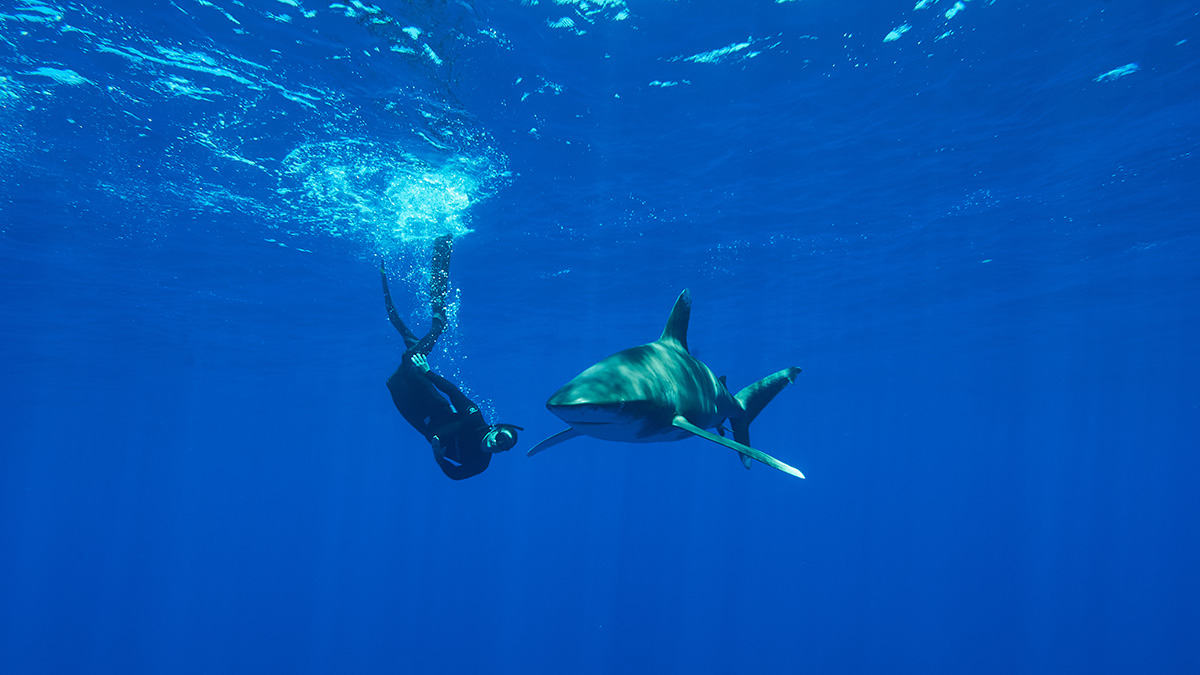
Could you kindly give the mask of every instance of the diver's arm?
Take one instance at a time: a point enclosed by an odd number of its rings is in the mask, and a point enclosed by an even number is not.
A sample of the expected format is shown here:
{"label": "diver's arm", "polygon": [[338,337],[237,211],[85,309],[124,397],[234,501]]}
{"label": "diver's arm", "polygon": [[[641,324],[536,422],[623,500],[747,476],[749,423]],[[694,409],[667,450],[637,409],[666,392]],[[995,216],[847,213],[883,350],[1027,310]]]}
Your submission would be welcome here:
{"label": "diver's arm", "polygon": [[431,439],[431,446],[435,457],[435,461],[441,464],[445,461],[444,459],[446,451],[444,446],[442,444],[439,435],[434,435]]}
{"label": "diver's arm", "polygon": [[389,320],[399,333],[405,335],[406,329],[403,323],[399,317],[390,294],[386,273],[381,262],[380,270],[384,299]]}
{"label": "diver's arm", "polygon": [[488,466],[490,462],[490,455],[484,454],[481,459],[472,460],[466,463],[456,465],[447,460],[443,459],[437,462],[445,475],[453,480],[460,480],[471,477],[483,472]]}
{"label": "diver's arm", "polygon": [[474,471],[466,465],[456,465],[442,458],[438,463],[444,474],[452,480],[461,480],[476,475],[480,471]]}
{"label": "diver's arm", "polygon": [[[472,433],[466,422],[475,420],[461,416],[458,420],[440,427],[437,434],[432,437],[431,442],[434,452],[435,460],[445,475],[453,480],[461,480],[476,475],[486,469],[490,461],[490,455],[471,449],[478,445],[477,433]],[[467,447],[462,446],[467,442]]]}
{"label": "diver's arm", "polygon": [[452,383],[448,380],[430,370],[425,373],[425,377],[431,381],[434,385],[447,396],[457,412],[462,415],[468,415],[478,411],[476,404],[469,399]]}
{"label": "diver's arm", "polygon": [[454,384],[430,370],[425,354],[418,352],[412,355],[411,360],[414,366],[443,393],[449,398],[456,411],[461,415],[466,415],[478,412],[478,407],[459,390]]}

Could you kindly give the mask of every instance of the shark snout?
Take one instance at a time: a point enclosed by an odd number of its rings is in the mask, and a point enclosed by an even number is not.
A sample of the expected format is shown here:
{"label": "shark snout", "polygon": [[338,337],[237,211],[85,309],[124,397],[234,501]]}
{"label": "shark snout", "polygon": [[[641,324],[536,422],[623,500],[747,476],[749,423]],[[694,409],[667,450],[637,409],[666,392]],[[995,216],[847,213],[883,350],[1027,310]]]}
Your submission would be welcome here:
{"label": "shark snout", "polygon": [[621,421],[629,404],[621,398],[601,397],[586,383],[571,382],[561,388],[550,397],[546,404],[547,408],[558,417],[569,424],[609,424]]}
{"label": "shark snout", "polygon": [[547,408],[553,411],[558,408],[562,408],[585,403],[587,402],[568,386],[564,386],[554,393],[548,400],[546,404]]}

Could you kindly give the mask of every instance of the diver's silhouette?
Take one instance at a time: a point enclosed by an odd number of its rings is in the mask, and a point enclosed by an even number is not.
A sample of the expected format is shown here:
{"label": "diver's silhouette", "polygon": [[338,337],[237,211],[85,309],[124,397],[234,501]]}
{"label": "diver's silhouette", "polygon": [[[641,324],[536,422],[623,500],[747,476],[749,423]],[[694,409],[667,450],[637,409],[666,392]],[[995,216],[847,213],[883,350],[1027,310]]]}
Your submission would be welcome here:
{"label": "diver's silhouette", "polygon": [[506,451],[516,445],[518,427],[510,424],[489,424],[475,403],[470,400],[452,383],[431,370],[426,359],[446,325],[445,305],[449,287],[449,267],[452,245],[451,235],[445,235],[435,240],[430,285],[432,316],[431,329],[419,340],[398,316],[389,291],[386,273],[382,265],[380,269],[385,303],[389,320],[404,339],[406,350],[400,365],[386,382],[397,410],[432,446],[435,459],[445,474],[452,479],[459,480],[479,474],[487,468],[494,453]]}

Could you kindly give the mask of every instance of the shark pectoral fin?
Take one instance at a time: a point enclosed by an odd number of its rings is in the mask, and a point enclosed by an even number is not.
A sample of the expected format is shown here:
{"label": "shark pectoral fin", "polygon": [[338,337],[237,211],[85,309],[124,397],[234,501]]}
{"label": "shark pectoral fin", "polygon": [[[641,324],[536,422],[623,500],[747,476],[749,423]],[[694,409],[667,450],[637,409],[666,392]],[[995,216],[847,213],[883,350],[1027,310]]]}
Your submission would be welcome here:
{"label": "shark pectoral fin", "polygon": [[[735,441],[724,438],[700,428],[686,420],[683,416],[677,415],[672,421],[672,426],[682,429],[702,438],[709,440],[734,450],[742,455],[744,465],[747,457],[751,458],[783,472],[800,478],[804,478],[803,474],[797,469],[762,452]],[[557,437],[552,437],[549,441]]]}
{"label": "shark pectoral fin", "polygon": [[573,428],[568,428],[545,439],[527,451],[527,456],[532,456],[548,448],[581,435],[580,433]]}

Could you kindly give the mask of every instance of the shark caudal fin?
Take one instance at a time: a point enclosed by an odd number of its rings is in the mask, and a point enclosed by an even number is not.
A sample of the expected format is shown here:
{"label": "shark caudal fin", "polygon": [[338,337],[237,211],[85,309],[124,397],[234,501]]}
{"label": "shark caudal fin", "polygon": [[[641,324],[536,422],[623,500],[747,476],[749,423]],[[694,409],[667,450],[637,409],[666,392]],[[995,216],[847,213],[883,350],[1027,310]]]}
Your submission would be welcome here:
{"label": "shark caudal fin", "polygon": [[[768,376],[744,388],[736,394],[735,398],[745,413],[729,418],[735,442],[749,447],[749,426],[762,410],[783,388],[792,383],[801,371],[799,367],[790,367]],[[745,467],[750,468],[749,458],[743,454],[742,460]]]}

